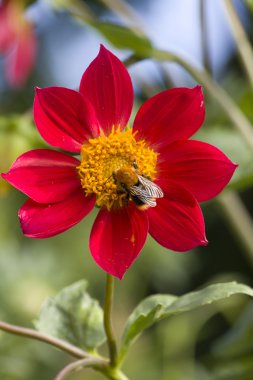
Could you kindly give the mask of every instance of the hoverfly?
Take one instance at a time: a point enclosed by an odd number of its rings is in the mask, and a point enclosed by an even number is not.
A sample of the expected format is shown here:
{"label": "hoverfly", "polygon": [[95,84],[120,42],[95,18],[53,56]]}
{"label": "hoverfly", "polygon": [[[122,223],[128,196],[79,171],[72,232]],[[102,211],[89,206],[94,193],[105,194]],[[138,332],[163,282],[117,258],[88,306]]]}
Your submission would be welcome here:
{"label": "hoverfly", "polygon": [[112,175],[117,186],[119,193],[127,193],[127,200],[131,199],[139,208],[144,209],[156,206],[156,199],[164,196],[162,189],[156,184],[146,177],[142,175],[138,174],[138,168],[135,160],[133,163],[133,167],[123,166],[118,169],[114,171]]}

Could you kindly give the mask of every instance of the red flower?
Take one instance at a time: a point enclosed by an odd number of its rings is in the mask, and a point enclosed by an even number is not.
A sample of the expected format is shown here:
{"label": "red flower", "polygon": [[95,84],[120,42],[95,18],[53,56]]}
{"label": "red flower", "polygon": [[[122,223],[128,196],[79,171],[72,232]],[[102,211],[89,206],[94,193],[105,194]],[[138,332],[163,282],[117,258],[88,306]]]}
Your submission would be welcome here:
{"label": "red flower", "polygon": [[[184,88],[176,88],[165,91],[151,98],[142,105],[135,118],[132,130],[127,124],[131,113],[133,102],[133,90],[129,74],[119,59],[101,45],[99,54],[83,74],[79,91],[56,87],[37,89],[34,104],[34,119],[39,132],[46,142],[55,147],[82,155],[79,159],[54,150],[44,149],[30,151],[20,156],[14,163],[8,173],[1,175],[9,182],[31,198],[20,209],[19,216],[23,232],[26,236],[36,238],[45,238],[61,233],[81,221],[96,205],[100,208],[92,229],[90,239],[90,249],[95,262],[107,272],[117,277],[121,278],[137,257],[145,242],[148,232],[161,245],[176,251],[187,251],[197,246],[207,244],[205,233],[203,216],[198,202],[207,200],[217,195],[228,183],[236,167],[221,151],[209,144],[188,139],[199,129],[203,122],[205,111],[202,91],[200,85],[192,89]],[[147,177],[153,182],[148,182]]]}
{"label": "red flower", "polygon": [[20,2],[9,0],[3,0],[0,6],[0,53],[6,55],[5,60],[5,67],[4,65],[6,79],[11,86],[16,87],[23,85],[27,78],[34,64],[37,48],[37,41],[33,30],[33,26],[24,18],[22,6]]}

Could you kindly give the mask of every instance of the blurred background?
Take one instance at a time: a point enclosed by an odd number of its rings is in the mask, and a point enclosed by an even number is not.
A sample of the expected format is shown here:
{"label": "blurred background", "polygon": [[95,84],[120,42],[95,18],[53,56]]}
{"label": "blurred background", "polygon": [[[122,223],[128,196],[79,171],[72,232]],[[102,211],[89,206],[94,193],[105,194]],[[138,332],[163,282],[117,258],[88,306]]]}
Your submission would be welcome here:
{"label": "blurred background", "polygon": [[[231,4],[250,41],[253,40],[253,1],[157,0],[55,0],[21,1],[0,1],[0,172],[7,171],[17,156],[28,150],[47,146],[37,132],[33,122],[32,111],[34,87],[61,86],[77,89],[82,74],[89,63],[97,54],[101,43],[118,55],[128,66],[135,87],[135,112],[144,100],[165,89],[176,86],[194,86],[197,82],[203,85],[206,108],[206,119],[203,127],[196,137],[215,145],[224,151],[239,167],[228,189],[215,200],[202,204],[206,222],[206,230],[209,246],[186,253],[169,252],[150,238],[138,259],[125,276],[123,281],[116,281],[114,320],[118,337],[122,330],[127,317],[137,303],[150,294],[159,293],[183,294],[202,287],[206,284],[234,280],[253,286],[253,153],[253,147],[231,118],[238,111],[242,125],[253,122],[253,87],[234,38],[233,14],[227,3]],[[134,347],[128,357],[124,368],[130,379],[160,380],[253,380],[253,303],[243,296],[235,296],[227,301],[167,320],[147,331]],[[0,319],[32,328],[45,298],[55,294],[63,287],[84,278],[89,281],[89,292],[103,304],[105,275],[92,261],[88,247],[89,233],[95,216],[95,212],[73,228],[61,235],[45,240],[35,240],[22,237],[16,212],[27,198],[0,178]],[[70,357],[44,344],[0,332],[0,380],[50,380],[70,361]],[[216,82],[234,102],[229,103],[231,114],[221,103],[220,97],[210,90]],[[103,379],[102,375],[87,370],[68,377],[73,380],[90,379]],[[180,57],[184,62],[154,59],[155,50],[171,52],[173,57]],[[195,74],[207,70],[212,87]],[[187,71],[187,64],[195,69]]]}

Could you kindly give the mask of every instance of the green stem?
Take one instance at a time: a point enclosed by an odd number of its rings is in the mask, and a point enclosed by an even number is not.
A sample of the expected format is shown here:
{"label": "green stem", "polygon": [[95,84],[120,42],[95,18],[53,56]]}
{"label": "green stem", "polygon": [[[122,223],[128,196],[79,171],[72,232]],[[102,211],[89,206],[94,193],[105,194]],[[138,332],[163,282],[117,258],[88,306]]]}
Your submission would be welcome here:
{"label": "green stem", "polygon": [[93,358],[85,358],[87,359],[82,359],[71,363],[64,367],[57,375],[54,380],[63,380],[71,374],[72,372],[80,370],[84,368],[93,367],[93,368],[101,364],[101,359]]}
{"label": "green stem", "polygon": [[[125,374],[116,368],[112,368],[112,362],[116,361],[116,345],[114,340],[115,348],[114,354],[115,359],[109,363],[108,360],[102,357],[98,357],[94,356],[83,350],[69,343],[37,331],[19,326],[0,321],[0,330],[16,335],[25,337],[43,342],[51,345],[81,360],[78,360],[66,366],[57,376],[54,380],[63,380],[67,376],[73,371],[80,369],[84,367],[90,367],[104,374],[108,379],[113,380],[128,380]],[[112,304],[111,303],[112,291],[110,283],[109,286],[109,298],[108,305]],[[112,345],[113,338],[110,338],[110,345]],[[109,343],[109,337],[108,339],[108,345]]]}
{"label": "green stem", "polygon": [[66,7],[68,11],[72,16],[76,18],[82,22],[88,23],[88,24],[96,21],[96,17],[95,15],[89,6],[84,1],[80,0],[71,0],[73,1],[69,4]]}
{"label": "green stem", "polygon": [[200,15],[201,37],[201,46],[203,61],[204,68],[205,68],[207,72],[211,73],[211,72],[209,52],[208,46],[209,48],[208,40],[207,21],[207,8],[207,4],[206,0],[200,0]]}
{"label": "green stem", "polygon": [[133,7],[128,3],[123,0],[100,0],[111,12],[115,14],[134,31],[137,35],[142,36],[146,35],[145,34],[142,27],[141,26],[141,20]]}
{"label": "green stem", "polygon": [[78,348],[71,344],[61,340],[45,334],[39,332],[32,329],[26,328],[0,321],[0,330],[16,335],[22,336],[33,339],[41,341],[56,347],[61,350],[66,352],[74,357],[79,358],[93,358],[90,354]]}
{"label": "green stem", "polygon": [[231,0],[224,0],[224,4],[226,8],[232,32],[235,40],[239,55],[245,71],[247,75],[252,88],[253,88],[253,51],[250,43],[244,29],[238,16]]}
{"label": "green stem", "polygon": [[108,379],[113,380],[128,380],[128,379],[124,373],[117,369],[112,369],[109,364],[107,360],[100,358],[92,357],[94,358],[89,358],[78,360],[69,364],[62,369],[57,375],[54,380],[63,380],[69,376],[72,372],[79,371],[85,368],[91,368],[104,374]]}
{"label": "green stem", "polygon": [[112,326],[111,319],[112,309],[113,295],[114,281],[114,277],[108,274],[107,273],[106,286],[105,296],[104,309],[104,326],[106,334],[110,357],[110,362],[112,367],[115,367],[117,362],[117,349],[116,342],[113,331]]}
{"label": "green stem", "polygon": [[217,198],[218,205],[222,212],[222,216],[226,218],[231,228],[235,233],[238,239],[240,244],[244,247],[244,251],[250,264],[253,266],[253,233],[252,235],[253,228],[253,224],[252,219],[247,209],[243,203],[239,196],[235,191],[231,190],[227,190],[221,194]]}

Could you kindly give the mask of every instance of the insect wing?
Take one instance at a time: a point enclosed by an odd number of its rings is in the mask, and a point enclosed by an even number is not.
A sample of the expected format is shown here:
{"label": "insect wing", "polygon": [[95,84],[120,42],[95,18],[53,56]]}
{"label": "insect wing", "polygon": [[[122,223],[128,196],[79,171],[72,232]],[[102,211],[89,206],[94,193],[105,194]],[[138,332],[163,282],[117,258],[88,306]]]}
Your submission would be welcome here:
{"label": "insect wing", "polygon": [[155,207],[156,206],[156,202],[155,198],[150,195],[143,187],[137,186],[131,186],[129,190],[131,195],[133,198],[137,198],[142,203],[147,205],[151,207]]}
{"label": "insect wing", "polygon": [[162,198],[164,195],[162,189],[157,185],[145,177],[138,175],[138,179],[140,183],[145,190],[149,197],[156,198]]}

